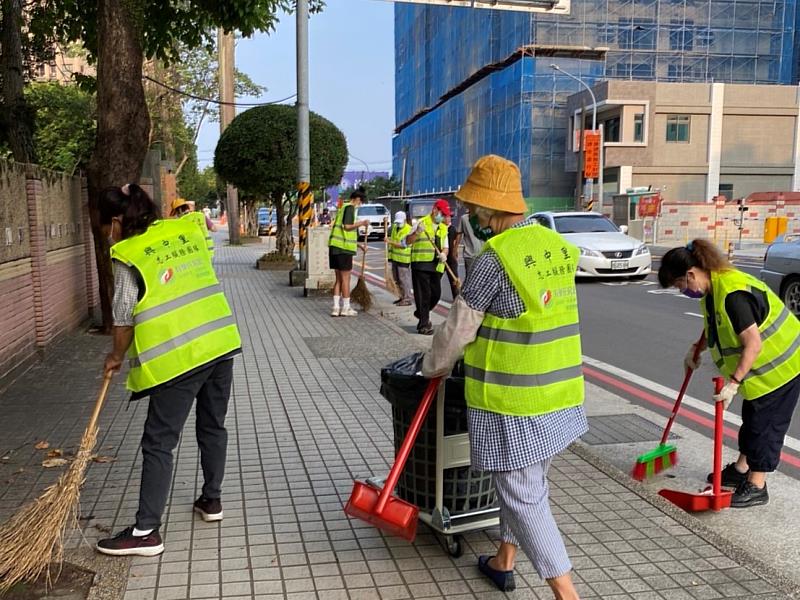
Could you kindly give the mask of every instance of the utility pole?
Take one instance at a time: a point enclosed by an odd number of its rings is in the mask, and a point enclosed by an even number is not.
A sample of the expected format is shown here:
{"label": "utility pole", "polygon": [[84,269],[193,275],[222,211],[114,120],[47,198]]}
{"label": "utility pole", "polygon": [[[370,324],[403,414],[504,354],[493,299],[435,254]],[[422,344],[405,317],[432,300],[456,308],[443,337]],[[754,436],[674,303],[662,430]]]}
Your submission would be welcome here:
{"label": "utility pole", "polygon": [[296,11],[297,107],[298,138],[297,142],[298,152],[298,177],[297,181],[298,199],[298,221],[300,264],[300,271],[307,270],[307,242],[308,230],[312,216],[313,196],[310,187],[310,151],[309,128],[309,68],[308,33],[309,11],[308,0],[297,0]]}
{"label": "utility pole", "polygon": [[[218,28],[218,54],[220,99],[222,103],[220,109],[220,134],[222,134],[235,116],[234,97],[234,66],[235,62],[234,47],[234,32],[226,33],[222,28]],[[226,188],[226,204],[229,233],[229,241],[231,245],[240,245],[240,235],[238,191],[234,186],[228,184]]]}

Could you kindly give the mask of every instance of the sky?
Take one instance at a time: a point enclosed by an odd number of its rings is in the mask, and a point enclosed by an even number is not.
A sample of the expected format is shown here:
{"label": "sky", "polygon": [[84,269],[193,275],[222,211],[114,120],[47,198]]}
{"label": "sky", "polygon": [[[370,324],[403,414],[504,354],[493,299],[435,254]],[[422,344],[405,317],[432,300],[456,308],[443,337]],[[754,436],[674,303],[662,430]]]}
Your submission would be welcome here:
{"label": "sky", "polygon": [[[393,3],[377,0],[328,0],[324,12],[311,16],[309,29],[310,81],[310,109],[331,121],[345,133],[351,155],[348,167],[360,171],[365,169],[379,171],[391,171],[391,141],[394,124],[394,54]],[[236,67],[250,76],[255,82],[269,88],[261,98],[236,98],[243,102],[278,100],[296,93],[295,20],[293,15],[283,15],[275,31],[271,35],[257,34],[252,39],[238,39],[236,49]],[[197,140],[200,169],[213,163],[213,152],[219,136],[219,123],[204,124]]]}

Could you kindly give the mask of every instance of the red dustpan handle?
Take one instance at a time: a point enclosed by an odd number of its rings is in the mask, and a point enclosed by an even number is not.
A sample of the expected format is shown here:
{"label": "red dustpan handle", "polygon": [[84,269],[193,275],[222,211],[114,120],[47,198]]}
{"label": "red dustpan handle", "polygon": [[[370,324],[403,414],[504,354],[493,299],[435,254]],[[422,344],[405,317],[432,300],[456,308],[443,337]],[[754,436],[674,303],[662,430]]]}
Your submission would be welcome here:
{"label": "red dustpan handle", "polygon": [[406,462],[429,410],[439,385],[441,378],[430,379],[422,400],[419,405],[401,446],[396,456],[395,461],[384,484],[374,509],[374,514],[381,514],[393,493]]}
{"label": "red dustpan handle", "polygon": [[[715,498],[719,498],[721,492],[723,431],[724,425],[723,416],[724,406],[724,402],[715,402],[715,422],[714,445],[712,492]],[[715,394],[719,394],[724,386],[724,378],[715,376],[714,381]]]}
{"label": "red dustpan handle", "polygon": [[[691,368],[686,370],[686,373],[676,401],[673,407],[672,413],[663,433],[660,444],[663,446],[667,443],[672,426],[676,418],[693,373]],[[701,354],[700,347],[705,342],[705,331],[703,331],[695,346],[695,351],[693,356],[695,363]]]}

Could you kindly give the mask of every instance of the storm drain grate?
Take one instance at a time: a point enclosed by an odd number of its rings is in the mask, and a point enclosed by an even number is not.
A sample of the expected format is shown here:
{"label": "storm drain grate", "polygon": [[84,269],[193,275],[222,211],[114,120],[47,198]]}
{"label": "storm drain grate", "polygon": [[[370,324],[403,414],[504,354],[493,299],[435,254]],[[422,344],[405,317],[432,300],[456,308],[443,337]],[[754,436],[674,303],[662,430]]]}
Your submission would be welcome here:
{"label": "storm drain grate", "polygon": [[[617,415],[606,415],[589,417],[589,431],[581,438],[586,444],[597,445],[660,441],[664,426],[652,422],[636,414],[621,414]],[[676,434],[670,433],[670,439],[681,439]]]}

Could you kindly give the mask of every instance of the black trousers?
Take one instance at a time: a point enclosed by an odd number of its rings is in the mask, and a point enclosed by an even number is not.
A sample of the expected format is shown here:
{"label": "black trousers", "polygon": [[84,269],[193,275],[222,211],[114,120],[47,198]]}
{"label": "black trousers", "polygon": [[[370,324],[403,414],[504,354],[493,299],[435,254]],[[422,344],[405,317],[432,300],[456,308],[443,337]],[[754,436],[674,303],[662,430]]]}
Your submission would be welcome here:
{"label": "black trousers", "polygon": [[441,272],[414,269],[412,265],[412,282],[416,307],[416,315],[419,321],[418,325],[418,329],[431,325],[430,317],[430,313],[438,303],[441,297]]}
{"label": "black trousers", "polygon": [[143,459],[143,465],[138,512],[136,516],[136,527],[143,530],[159,528],[169,492],[173,469],[173,452],[177,445],[186,420],[196,399],[196,433],[204,479],[203,495],[209,498],[219,498],[225,469],[228,435],[224,423],[227,412],[232,381],[233,359],[229,359],[214,364],[174,383],[161,386],[150,396],[148,412],[141,443]]}
{"label": "black trousers", "polygon": [[750,470],[757,472],[772,472],[778,467],[785,436],[790,426],[793,414],[800,395],[800,375],[775,391],[753,400],[744,400],[742,408],[742,423],[738,438],[740,452],[746,456]]}

